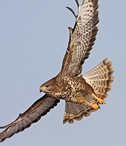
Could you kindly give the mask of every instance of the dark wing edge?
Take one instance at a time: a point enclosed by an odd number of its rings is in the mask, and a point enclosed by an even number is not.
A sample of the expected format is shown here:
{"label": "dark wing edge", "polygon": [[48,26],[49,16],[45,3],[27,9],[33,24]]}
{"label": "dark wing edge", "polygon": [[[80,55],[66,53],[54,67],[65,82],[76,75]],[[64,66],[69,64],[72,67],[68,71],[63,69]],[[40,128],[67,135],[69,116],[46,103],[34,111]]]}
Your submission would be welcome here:
{"label": "dark wing edge", "polygon": [[79,5],[78,0],[76,0],[76,1],[78,8],[78,15],[75,15],[75,13],[71,8],[67,7],[73,14],[75,16],[76,20],[74,28],[68,27],[69,28],[70,36],[68,45],[66,53],[63,60],[62,67],[60,74],[66,74],[71,76],[75,76],[79,75],[82,71],[82,66],[86,58],[87,60],[88,56],[89,58],[90,50],[92,50],[92,46],[94,45],[94,41],[96,40],[96,35],[98,31],[98,27],[96,26],[99,21],[98,12],[97,10],[99,5],[98,4],[98,0],[83,0],[83,1],[82,5]]}
{"label": "dark wing edge", "polygon": [[1,127],[0,128],[7,128],[1,133],[0,134],[0,142],[4,141],[5,139],[10,137],[17,133],[22,131],[31,126],[31,124],[32,124],[38,121],[41,117],[45,115],[60,102],[60,100],[53,98],[52,98],[45,94],[44,96],[39,99],[34,103],[30,107],[30,108],[26,110],[23,114],[19,114],[19,116],[16,120],[9,124],[5,126]]}

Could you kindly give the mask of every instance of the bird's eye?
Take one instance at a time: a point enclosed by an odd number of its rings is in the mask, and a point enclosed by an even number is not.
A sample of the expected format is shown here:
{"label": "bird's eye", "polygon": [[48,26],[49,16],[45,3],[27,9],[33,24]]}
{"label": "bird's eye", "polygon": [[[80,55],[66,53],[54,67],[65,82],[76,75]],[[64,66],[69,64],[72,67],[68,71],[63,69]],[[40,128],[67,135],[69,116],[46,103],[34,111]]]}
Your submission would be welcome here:
{"label": "bird's eye", "polygon": [[49,86],[50,85],[46,85],[47,89]]}

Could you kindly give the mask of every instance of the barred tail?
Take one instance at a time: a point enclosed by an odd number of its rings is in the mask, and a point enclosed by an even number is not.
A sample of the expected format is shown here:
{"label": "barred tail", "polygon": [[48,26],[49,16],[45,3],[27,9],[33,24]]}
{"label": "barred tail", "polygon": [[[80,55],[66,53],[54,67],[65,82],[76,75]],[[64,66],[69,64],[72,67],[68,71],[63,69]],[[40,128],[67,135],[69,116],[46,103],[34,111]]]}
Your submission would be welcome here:
{"label": "barred tail", "polygon": [[63,123],[64,124],[67,122],[71,123],[70,124],[74,123],[74,120],[80,121],[84,116],[87,117],[91,114],[89,113],[96,111],[96,110],[86,104],[69,102],[66,101],[65,107],[65,111]]}
{"label": "barred tail", "polygon": [[[112,67],[112,64],[109,60],[107,63],[107,58],[106,58],[97,66],[93,69],[81,76],[86,80],[86,81],[94,90],[95,94],[99,101],[99,98],[104,99],[108,97],[107,92],[111,90],[111,84],[114,79],[112,76],[112,75],[114,71]],[[102,104],[101,103],[94,99],[93,95],[89,94],[88,96],[87,94],[87,98],[91,100],[88,101],[89,103],[88,105],[85,101],[85,103],[79,103],[67,102],[66,100],[65,111],[63,123],[70,122],[68,123],[73,123],[75,119],[76,120],[81,120],[83,117],[84,116],[86,117],[90,115],[90,113],[96,111],[95,107],[94,109],[93,106],[93,105]],[[92,106],[89,106],[90,103],[92,105]],[[86,100],[86,97],[85,98]]]}
{"label": "barred tail", "polygon": [[108,96],[106,92],[110,91],[111,89],[111,83],[113,82],[114,78],[113,79],[112,75],[114,71],[114,69],[112,67],[112,62],[108,61],[107,63],[107,58],[105,58],[100,64],[88,72],[81,76],[86,80],[86,81],[94,90],[95,94],[96,92],[97,97],[103,99],[107,98],[107,96]]}

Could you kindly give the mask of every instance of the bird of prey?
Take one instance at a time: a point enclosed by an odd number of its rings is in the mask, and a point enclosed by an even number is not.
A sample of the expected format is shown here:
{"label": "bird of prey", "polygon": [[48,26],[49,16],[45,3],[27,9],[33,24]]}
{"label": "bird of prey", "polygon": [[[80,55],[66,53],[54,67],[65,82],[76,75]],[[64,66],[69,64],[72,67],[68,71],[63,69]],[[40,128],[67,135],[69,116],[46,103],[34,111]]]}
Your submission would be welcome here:
{"label": "bird of prey", "polygon": [[76,15],[74,11],[70,7],[66,7],[74,14],[76,20],[74,28],[69,27],[69,32],[70,34],[68,46],[63,61],[61,70],[59,74],[55,77],[40,86],[40,92],[44,92],[46,94],[38,100],[27,110],[23,114],[19,114],[19,116],[16,120],[9,124],[0,128],[6,128],[0,135],[0,141],[4,141],[5,139],[10,137],[16,133],[20,132],[29,127],[33,123],[37,122],[41,117],[45,115],[53,108],[58,104],[61,99],[65,101],[65,112],[64,116],[63,123],[67,122],[72,123],[76,120],[78,121],[85,117],[89,116],[91,112],[98,110],[100,104],[105,104],[104,99],[108,97],[107,92],[111,90],[111,84],[113,80],[112,75],[114,71],[112,67],[112,63],[106,59],[105,59],[98,65],[94,68],[88,72],[82,75],[80,75],[82,71],[82,66],[85,61],[89,56],[91,50],[95,40],[98,29],[97,24],[99,22],[98,11],[97,12],[98,6],[98,0],[83,0],[82,5],[79,4],[78,0],[75,0],[78,7],[78,14]]}

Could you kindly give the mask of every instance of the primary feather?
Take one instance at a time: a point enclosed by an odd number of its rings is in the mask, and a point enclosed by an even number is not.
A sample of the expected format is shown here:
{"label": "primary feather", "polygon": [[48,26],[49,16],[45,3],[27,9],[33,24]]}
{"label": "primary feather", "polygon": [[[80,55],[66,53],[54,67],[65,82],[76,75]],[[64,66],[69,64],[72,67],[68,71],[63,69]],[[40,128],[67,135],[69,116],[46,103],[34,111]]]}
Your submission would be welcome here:
{"label": "primary feather", "polygon": [[[61,71],[61,74],[66,75],[72,76],[76,76],[80,74],[82,70],[82,66],[85,60],[86,59],[88,58],[93,45],[96,38],[96,36],[98,29],[96,25],[99,21],[97,7],[98,9],[98,0],[83,0],[83,4],[78,6],[78,11],[79,11],[77,16],[75,25],[73,30],[70,27],[70,38],[67,50],[65,55],[64,58]],[[69,8],[72,12],[75,15],[74,11],[70,8]]]}
{"label": "primary feather", "polygon": [[0,128],[7,128],[1,133],[0,134],[0,140],[1,142],[5,140],[5,139],[10,137],[14,135],[14,134],[22,131],[31,126],[31,124],[35,123],[36,122],[43,116],[47,114],[50,110],[56,106],[59,101],[58,99],[53,98],[49,97],[45,94],[42,98],[38,99],[31,107],[22,114],[19,114],[19,116],[16,120],[9,124],[5,126],[1,127]]}
{"label": "primary feather", "polygon": [[56,106],[60,99],[64,99],[66,103],[65,107],[65,111],[63,123],[67,122],[72,123],[76,120],[81,120],[84,116],[86,117],[90,115],[90,113],[99,109],[99,104],[103,104],[104,100],[107,96],[107,92],[111,89],[111,85],[110,85],[113,80],[112,74],[114,71],[112,68],[112,62],[107,62],[107,58],[96,67],[82,76],[78,76],[82,70],[82,66],[84,62],[89,56],[91,50],[95,40],[98,29],[96,25],[99,21],[98,14],[98,0],[83,0],[82,5],[79,5],[78,0],[75,0],[78,7],[78,16],[71,8],[67,7],[73,14],[75,16],[76,20],[74,28],[69,27],[70,37],[68,47],[66,53],[64,57],[62,66],[61,71],[58,75],[45,83],[41,85],[40,90],[46,93],[43,97],[38,100],[27,110],[22,114],[21,113],[16,120],[9,124],[0,128],[6,128],[0,135],[0,141],[4,141],[5,139],[10,137],[16,133],[20,132],[29,127],[33,123],[37,122],[41,117],[45,115],[55,106]]}

